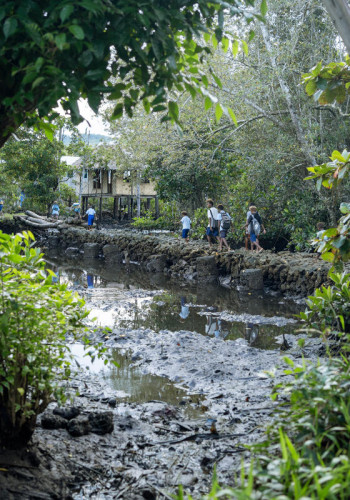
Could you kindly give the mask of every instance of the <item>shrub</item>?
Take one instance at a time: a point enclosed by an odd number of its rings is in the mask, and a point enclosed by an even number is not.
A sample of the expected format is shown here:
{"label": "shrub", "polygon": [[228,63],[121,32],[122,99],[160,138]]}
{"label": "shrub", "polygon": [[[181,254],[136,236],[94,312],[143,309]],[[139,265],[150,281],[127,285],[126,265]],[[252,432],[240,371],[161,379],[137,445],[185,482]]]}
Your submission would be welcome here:
{"label": "shrub", "polygon": [[[77,295],[67,290],[66,286],[52,283],[53,271],[45,271],[45,263],[39,248],[33,248],[34,238],[30,232],[14,235],[8,235],[0,232],[0,445],[15,447],[23,445],[28,441],[34,430],[37,415],[44,410],[51,401],[56,400],[60,403],[66,401],[65,381],[73,375],[72,360],[66,336],[70,335],[73,339],[82,339],[86,330],[84,320],[88,314],[84,307],[84,301]],[[102,347],[97,356],[104,354]],[[89,341],[85,338],[86,346]]]}
{"label": "shrub", "polygon": [[306,302],[308,308],[300,314],[300,318],[305,321],[308,327],[317,329],[323,331],[330,331],[340,333],[350,333],[350,274],[342,273],[343,274],[331,273],[329,276],[335,285],[316,289],[313,296],[309,296]]}
{"label": "shrub", "polygon": [[[236,479],[237,487],[220,487],[214,474],[212,490],[208,495],[202,496],[203,500],[228,499],[246,500],[251,499],[262,500],[311,499],[344,500],[350,498],[350,462],[349,453],[350,431],[350,363],[345,359],[328,360],[325,364],[303,364],[297,367],[291,359],[285,358],[290,367],[285,374],[294,376],[291,382],[277,386],[275,394],[283,399],[287,396],[289,408],[280,407],[276,413],[274,419],[267,432],[268,440],[250,448],[255,456],[251,461],[248,472],[243,465],[240,479]],[[181,489],[177,500],[192,497],[184,496]]]}
{"label": "shrub", "polygon": [[144,216],[146,217],[136,217],[133,219],[132,226],[137,229],[146,230],[157,230],[162,229],[171,230],[175,230],[175,224],[167,219],[163,216],[160,216],[157,220],[152,217]]}

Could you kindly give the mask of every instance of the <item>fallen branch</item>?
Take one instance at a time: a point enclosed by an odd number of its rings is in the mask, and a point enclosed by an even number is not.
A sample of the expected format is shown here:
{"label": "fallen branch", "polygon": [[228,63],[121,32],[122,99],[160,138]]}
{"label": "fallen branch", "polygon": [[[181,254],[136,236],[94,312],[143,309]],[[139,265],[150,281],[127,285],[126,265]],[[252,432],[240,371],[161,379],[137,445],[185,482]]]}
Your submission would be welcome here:
{"label": "fallen branch", "polygon": [[59,224],[55,223],[43,223],[45,224],[33,222],[23,217],[19,216],[18,218],[23,222],[28,225],[32,227],[34,227],[40,229],[57,228]]}
{"label": "fallen branch", "polygon": [[39,219],[46,220],[46,217],[41,216],[31,211],[28,210],[25,212],[28,216],[33,217]]}
{"label": "fallen branch", "polygon": [[201,439],[220,439],[238,437],[242,437],[246,435],[242,433],[238,434],[227,434],[205,433],[196,433],[184,437],[180,439],[174,440],[161,441],[153,443],[144,443],[143,446],[153,446],[161,444],[175,444],[180,443],[186,441],[192,441],[198,438]]}

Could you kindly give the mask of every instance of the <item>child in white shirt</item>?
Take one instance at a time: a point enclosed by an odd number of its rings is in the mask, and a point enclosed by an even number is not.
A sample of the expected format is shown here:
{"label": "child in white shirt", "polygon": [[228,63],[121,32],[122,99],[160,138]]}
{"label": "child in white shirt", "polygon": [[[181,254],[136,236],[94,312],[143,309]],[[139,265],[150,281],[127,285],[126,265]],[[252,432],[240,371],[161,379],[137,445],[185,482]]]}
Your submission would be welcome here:
{"label": "child in white shirt", "polygon": [[88,229],[91,230],[93,225],[94,220],[96,212],[93,206],[89,206],[88,211],[87,209],[86,213],[88,216]]}
{"label": "child in white shirt", "polygon": [[182,237],[188,244],[189,240],[189,233],[191,226],[191,221],[189,217],[188,216],[186,211],[182,211],[181,214],[183,216],[180,222],[182,223]]}

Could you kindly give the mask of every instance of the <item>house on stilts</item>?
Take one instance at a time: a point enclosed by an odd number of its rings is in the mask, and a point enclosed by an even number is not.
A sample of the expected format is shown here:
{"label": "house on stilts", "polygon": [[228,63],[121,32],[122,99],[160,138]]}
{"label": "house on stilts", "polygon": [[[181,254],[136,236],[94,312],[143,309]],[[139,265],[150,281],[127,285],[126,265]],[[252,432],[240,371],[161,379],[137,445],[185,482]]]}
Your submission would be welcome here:
{"label": "house on stilts", "polygon": [[[89,204],[94,205],[101,221],[104,202],[104,200],[113,199],[113,218],[117,220],[131,219],[141,213],[151,208],[151,201],[154,200],[153,206],[156,218],[159,216],[159,206],[157,194],[155,187],[155,182],[144,177],[139,172],[134,174],[129,171],[121,171],[113,160],[108,162],[107,166],[94,165],[88,167],[84,166],[84,162],[82,158],[81,161],[75,160],[75,164],[79,166],[75,172],[71,181],[70,186],[74,184],[76,193],[82,206],[82,213],[85,213]],[[62,157],[61,161],[70,162],[69,157]]]}

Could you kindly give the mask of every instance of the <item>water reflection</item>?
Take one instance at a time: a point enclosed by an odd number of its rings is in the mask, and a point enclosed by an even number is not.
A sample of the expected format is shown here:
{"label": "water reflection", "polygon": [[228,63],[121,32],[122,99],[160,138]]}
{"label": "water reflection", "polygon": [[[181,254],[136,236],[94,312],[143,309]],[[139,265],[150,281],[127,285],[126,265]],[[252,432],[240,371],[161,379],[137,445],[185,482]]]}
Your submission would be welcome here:
{"label": "water reflection", "polygon": [[103,359],[95,359],[93,363],[90,357],[85,355],[84,345],[79,344],[72,344],[70,347],[75,358],[81,367],[88,368],[91,374],[97,376],[99,380],[102,380],[105,388],[105,392],[102,396],[113,396],[124,401],[129,402],[142,403],[152,401],[161,401],[173,405],[178,405],[181,400],[185,404],[184,407],[188,416],[198,416],[199,412],[198,405],[204,397],[197,395],[193,395],[189,396],[187,392],[177,387],[170,382],[166,382],[163,377],[143,373],[141,369],[136,366],[131,366],[132,362],[127,356],[120,354],[118,350],[112,350],[112,358],[119,364],[119,368],[111,364],[105,365]]}
{"label": "water reflection", "polygon": [[187,319],[189,315],[190,311],[190,309],[188,305],[187,304],[186,297],[182,296],[181,297],[181,311],[179,315],[183,320]]}
{"label": "water reflection", "polygon": [[87,274],[87,285],[89,289],[93,289],[94,287],[94,276],[90,274]]}
{"label": "water reflection", "polygon": [[[218,338],[233,340],[244,337],[251,346],[262,348],[276,347],[275,337],[281,334],[281,328],[273,324],[259,324],[259,315],[268,318],[275,316],[290,318],[303,307],[281,297],[271,297],[262,293],[252,296],[242,295],[235,291],[216,286],[197,287],[185,284],[186,292],[184,294],[184,284],[176,285],[165,278],[162,274],[156,275],[145,273],[137,266],[129,264],[127,271],[124,265],[109,266],[97,260],[96,264],[54,260],[49,263],[61,283],[65,283],[79,291],[86,290],[86,298],[93,317],[97,317],[99,325],[114,328],[150,328],[156,331],[167,330],[175,331],[187,330]],[[295,324],[282,325],[284,333],[291,334],[296,328]],[[224,310],[236,316],[232,319],[217,317]]]}
{"label": "water reflection", "polygon": [[259,324],[255,324],[251,322],[247,322],[246,325],[246,332],[245,337],[247,341],[251,346],[257,343],[259,332]]}

